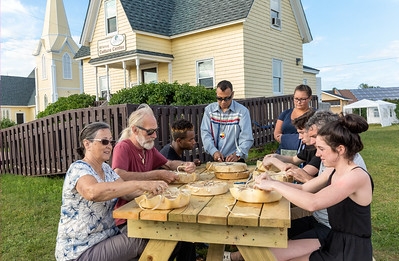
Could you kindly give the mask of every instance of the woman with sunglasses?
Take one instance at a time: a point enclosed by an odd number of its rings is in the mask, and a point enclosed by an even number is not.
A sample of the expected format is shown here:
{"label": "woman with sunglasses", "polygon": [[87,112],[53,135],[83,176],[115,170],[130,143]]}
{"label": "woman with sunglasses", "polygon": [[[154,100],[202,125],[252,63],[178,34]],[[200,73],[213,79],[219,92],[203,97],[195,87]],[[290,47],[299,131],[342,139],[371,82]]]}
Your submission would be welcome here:
{"label": "woman with sunglasses", "polygon": [[118,197],[130,200],[146,192],[156,195],[162,193],[169,186],[163,181],[125,181],[106,163],[110,158],[115,141],[113,140],[109,125],[102,122],[88,124],[80,133],[79,140],[81,146],[77,150],[82,159],[71,164],[66,174],[63,187],[62,196],[61,215],[58,230],[55,255],[57,261],[72,260],[130,260],[140,256],[148,241],[144,239],[127,237],[126,230],[119,230],[114,221],[112,213]]}
{"label": "woman with sunglasses", "polygon": [[279,116],[275,126],[274,133],[274,139],[281,144],[279,146],[276,153],[280,154],[282,149],[285,150],[291,150],[295,151],[294,156],[299,148],[300,142],[298,133],[295,127],[292,123],[292,121],[310,110],[309,101],[312,96],[312,89],[307,85],[300,84],[296,87],[294,91],[294,107],[286,110],[282,112]]}

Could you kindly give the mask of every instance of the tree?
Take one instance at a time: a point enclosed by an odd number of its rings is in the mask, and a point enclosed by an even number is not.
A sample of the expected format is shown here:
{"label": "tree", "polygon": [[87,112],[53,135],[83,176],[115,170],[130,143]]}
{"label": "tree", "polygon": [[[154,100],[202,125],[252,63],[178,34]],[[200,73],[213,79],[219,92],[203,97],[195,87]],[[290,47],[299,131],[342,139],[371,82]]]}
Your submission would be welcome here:
{"label": "tree", "polygon": [[361,83],[358,87],[360,89],[375,88],[380,88],[380,86],[372,86],[365,83]]}

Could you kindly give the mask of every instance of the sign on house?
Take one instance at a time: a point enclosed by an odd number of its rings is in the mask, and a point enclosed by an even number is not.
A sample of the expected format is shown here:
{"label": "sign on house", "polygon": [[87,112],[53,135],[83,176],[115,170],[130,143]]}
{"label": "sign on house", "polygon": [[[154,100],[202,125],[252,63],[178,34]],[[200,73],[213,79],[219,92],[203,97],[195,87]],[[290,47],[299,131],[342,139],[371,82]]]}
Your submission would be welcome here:
{"label": "sign on house", "polygon": [[98,53],[100,56],[112,53],[126,50],[126,46],[125,35],[123,34],[117,34],[110,38],[105,39],[101,40],[98,41]]}

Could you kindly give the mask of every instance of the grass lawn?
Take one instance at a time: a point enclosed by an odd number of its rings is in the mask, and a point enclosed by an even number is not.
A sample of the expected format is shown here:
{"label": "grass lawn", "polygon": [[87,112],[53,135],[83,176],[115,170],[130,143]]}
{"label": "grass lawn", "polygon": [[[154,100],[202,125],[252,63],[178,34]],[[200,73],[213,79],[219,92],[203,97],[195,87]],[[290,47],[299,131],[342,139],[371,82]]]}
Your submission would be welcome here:
{"label": "grass lawn", "polygon": [[[54,252],[61,199],[61,194],[63,179],[59,177],[32,177],[16,176],[8,175],[0,175],[0,235],[1,253],[0,260],[39,260],[43,261],[54,260]],[[361,153],[375,182],[375,188],[372,206],[372,215],[374,255],[377,261],[399,260],[399,219],[397,214],[399,207],[399,181],[398,177],[399,167],[399,125],[382,128],[372,125],[368,131],[362,134],[362,137],[365,147]],[[255,161],[274,149],[272,145],[262,150],[256,149],[251,150],[250,159]]]}

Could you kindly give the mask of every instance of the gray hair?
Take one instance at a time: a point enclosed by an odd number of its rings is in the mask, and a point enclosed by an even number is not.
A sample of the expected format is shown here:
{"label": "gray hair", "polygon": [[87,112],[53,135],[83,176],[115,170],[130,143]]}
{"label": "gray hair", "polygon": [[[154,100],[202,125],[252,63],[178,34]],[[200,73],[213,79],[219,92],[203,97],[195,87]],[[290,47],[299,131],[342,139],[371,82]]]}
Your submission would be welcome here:
{"label": "gray hair", "polygon": [[78,147],[77,150],[78,153],[81,158],[84,158],[85,154],[85,149],[83,143],[84,139],[88,140],[93,139],[96,137],[98,131],[102,129],[110,129],[110,127],[107,123],[103,122],[95,122],[87,125],[80,131],[79,136],[79,142],[81,145],[81,147]]}
{"label": "gray hair", "polygon": [[319,110],[314,113],[313,116],[310,117],[305,126],[307,130],[308,129],[315,124],[318,129],[319,129],[325,125],[326,123],[338,120],[339,119],[339,115],[330,111],[326,110]]}
{"label": "gray hair", "polygon": [[129,138],[132,134],[132,127],[135,126],[141,126],[143,122],[144,117],[147,116],[153,116],[154,118],[154,114],[151,108],[146,104],[141,104],[134,112],[133,111],[129,117],[128,124],[128,125],[121,133],[120,137],[118,141],[121,141]]}

